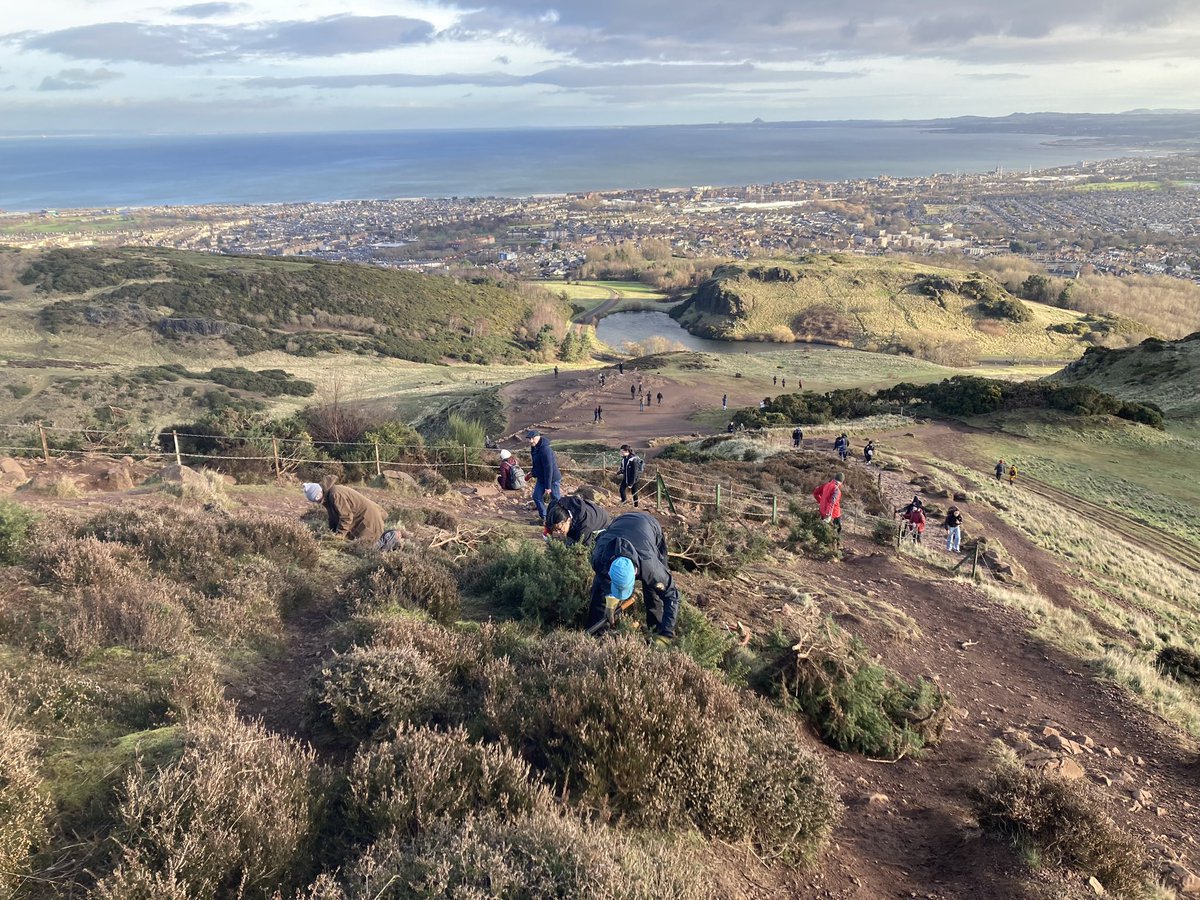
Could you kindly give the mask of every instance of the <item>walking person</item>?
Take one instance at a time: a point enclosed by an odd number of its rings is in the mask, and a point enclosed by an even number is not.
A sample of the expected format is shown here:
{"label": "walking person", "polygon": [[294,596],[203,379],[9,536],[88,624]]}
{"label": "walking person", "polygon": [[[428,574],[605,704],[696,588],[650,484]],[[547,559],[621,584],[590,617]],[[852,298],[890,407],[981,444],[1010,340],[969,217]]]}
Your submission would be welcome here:
{"label": "walking person", "polygon": [[511,452],[506,449],[501,449],[499,455],[501,461],[497,483],[502,490],[511,490],[515,488],[512,482],[513,469],[516,463],[512,456]]}
{"label": "walking person", "polygon": [[622,363],[621,361],[618,365],[619,374],[623,375],[624,371],[623,361]]}
{"label": "walking person", "polygon": [[335,483],[335,479],[331,477],[320,483],[304,483],[302,487],[305,496],[310,502],[322,504],[326,510],[329,530],[352,541],[377,542],[384,533],[386,515],[382,507],[359,492],[347,486]]}
{"label": "walking person", "polygon": [[863,453],[865,464],[868,466],[872,464],[875,453],[875,446],[873,440],[868,440],[867,444],[864,446]]}
{"label": "walking person", "polygon": [[642,583],[647,627],[657,645],[667,645],[673,639],[680,598],[669,569],[667,544],[661,526],[655,518],[646,512],[631,512],[618,517],[598,536],[592,554],[591,563],[594,573],[586,628],[590,631],[603,625],[607,619],[610,627],[614,624],[618,607],[633,596],[637,580]]}
{"label": "walking person", "polygon": [[647,406],[652,406],[652,396],[650,391],[647,391],[646,396],[646,402],[645,400]]}
{"label": "walking person", "polygon": [[778,385],[778,376],[776,375],[774,376],[773,377],[773,385]]}
{"label": "walking person", "polygon": [[728,395],[723,393],[722,402],[722,411],[727,410],[728,406]]}
{"label": "walking person", "polygon": [[950,552],[959,553],[961,544],[961,531],[963,520],[963,516],[956,505],[952,505],[947,512],[944,524],[946,531],[946,550]]}
{"label": "walking person", "polygon": [[1005,461],[1001,458],[997,463],[995,467],[995,479],[998,481],[1002,481],[1006,466]]}
{"label": "walking person", "polygon": [[841,529],[841,508],[840,504],[843,480],[844,476],[839,472],[829,481],[817,487],[812,494],[818,505],[818,510],[823,522],[833,525],[840,535]]}
{"label": "walking person", "polygon": [[637,395],[637,387],[631,383],[630,390],[631,396],[631,400],[635,399]]}
{"label": "walking person", "polygon": [[639,411],[644,413],[645,407],[645,403],[644,399],[639,396],[638,401],[639,399]]}
{"label": "walking person", "polygon": [[1018,474],[1018,470],[1015,463],[1009,466],[1008,473],[1008,480],[1010,485],[1014,484]]}
{"label": "walking person", "polygon": [[556,380],[559,376],[559,368],[556,364],[554,367],[554,377]]}
{"label": "walking person", "polygon": [[627,500],[627,494],[632,496],[632,503],[636,509],[639,505],[639,493],[641,489],[641,480],[644,469],[644,461],[638,456],[634,452],[628,444],[623,444],[620,449],[621,456],[620,467],[620,498],[623,505]]}
{"label": "walking person", "polygon": [[792,433],[792,440],[793,448],[797,449],[800,448],[803,440],[803,432],[801,427],[797,426]]}
{"label": "walking person", "polygon": [[537,429],[528,429],[526,435],[530,444],[532,460],[532,475],[534,480],[533,497],[539,518],[538,523],[544,524],[547,511],[544,496],[548,490],[554,500],[562,497],[561,487],[561,475],[558,467],[556,455],[550,445],[549,439],[544,437]]}
{"label": "walking person", "polygon": [[783,377],[781,387],[785,389],[786,389],[786,377]]}
{"label": "walking person", "polygon": [[663,399],[663,395],[661,391],[656,394],[657,404],[661,406]]}

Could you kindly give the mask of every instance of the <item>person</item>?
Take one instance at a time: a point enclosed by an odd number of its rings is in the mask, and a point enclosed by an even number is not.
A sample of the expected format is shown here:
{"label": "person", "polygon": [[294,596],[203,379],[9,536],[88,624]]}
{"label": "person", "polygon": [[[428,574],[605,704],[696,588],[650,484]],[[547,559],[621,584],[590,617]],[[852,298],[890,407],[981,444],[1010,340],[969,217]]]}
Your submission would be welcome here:
{"label": "person", "polygon": [[561,475],[558,467],[556,455],[547,439],[537,429],[530,429],[525,433],[530,443],[532,462],[532,475],[534,479],[533,497],[539,516],[539,522],[544,523],[547,510],[544,500],[544,494],[549,491],[553,499],[561,499]]}
{"label": "person", "polygon": [[567,545],[581,544],[587,546],[593,544],[600,533],[607,529],[611,522],[611,517],[608,512],[593,502],[576,494],[552,502],[548,508],[545,530],[545,536],[563,539]]}
{"label": "person", "polygon": [[606,619],[613,621],[618,604],[631,598],[638,580],[642,583],[647,626],[653,635],[655,643],[664,645],[672,641],[679,605],[679,594],[672,578],[668,563],[668,551],[662,528],[654,517],[645,512],[631,512],[617,517],[598,537],[592,552],[591,562],[594,573],[588,615],[588,629],[602,625]]}
{"label": "person", "polygon": [[781,387],[785,389],[786,389],[786,377],[782,379],[782,382]]}
{"label": "person", "polygon": [[661,391],[656,393],[657,405],[661,405],[663,400],[663,395]]}
{"label": "person", "polygon": [[1001,481],[1005,470],[1005,461],[1001,458],[997,463],[995,467],[995,477],[997,481]]}
{"label": "person", "polygon": [[868,440],[867,444],[864,447],[863,454],[865,463],[868,465],[872,464],[875,453],[875,446],[873,440]]}
{"label": "person", "polygon": [[952,505],[947,512],[944,524],[947,533],[946,538],[946,551],[957,553],[960,552],[961,540],[961,528],[963,521],[963,516],[959,509],[956,505]]}
{"label": "person", "polygon": [[601,372],[599,377],[600,385],[603,389],[606,383],[606,374],[603,372]]}
{"label": "person", "polygon": [[923,502],[917,494],[914,494],[912,500],[905,506],[901,509],[897,510],[899,512],[905,517],[909,516],[913,510],[923,510]]}
{"label": "person", "polygon": [[803,438],[803,433],[802,428],[798,426],[793,430],[792,434],[793,448],[800,448]]}
{"label": "person", "polygon": [[512,482],[512,472],[515,464],[511,452],[506,449],[502,449],[499,454],[500,458],[500,469],[497,481],[500,488],[504,490],[510,490],[514,489]]}
{"label": "person", "polygon": [[907,522],[912,534],[913,539],[915,543],[921,543],[926,524],[926,518],[922,506],[911,506],[906,509],[903,519]]}
{"label": "person", "polygon": [[840,504],[843,479],[842,473],[837,473],[834,478],[816,488],[813,492],[813,497],[817,500],[819,513],[824,523],[834,525],[838,532],[841,533],[841,508]]}
{"label": "person", "polygon": [[621,456],[620,467],[620,498],[622,503],[627,502],[627,493],[632,495],[632,503],[636,509],[639,505],[639,494],[641,487],[641,479],[644,469],[644,461],[636,455],[628,444],[623,444],[620,449]]}
{"label": "person", "polygon": [[631,400],[637,396],[637,386],[632,384],[631,384],[630,388],[631,396]]}
{"label": "person", "polygon": [[722,402],[722,409],[727,411],[728,403],[728,395],[723,393]]}
{"label": "person", "polygon": [[778,384],[778,376],[776,375],[774,376],[773,377],[773,386]]}
{"label": "person", "polygon": [[841,459],[845,461],[849,452],[849,443],[847,434],[843,433],[835,439],[834,448]]}
{"label": "person", "polygon": [[798,386],[800,390],[803,390],[803,383],[802,378],[798,378]]}
{"label": "person", "polygon": [[646,391],[646,399],[645,401],[647,406],[653,406],[652,399],[652,395],[650,391]]}
{"label": "person", "polygon": [[618,364],[619,374],[623,375],[624,371],[623,361]]}
{"label": "person", "polygon": [[1010,484],[1014,484],[1017,476],[1018,472],[1016,465],[1012,463],[1008,470],[1008,480]]}
{"label": "person", "polygon": [[320,483],[304,483],[302,487],[305,496],[310,502],[322,504],[327,512],[329,530],[352,541],[378,542],[385,530],[385,512],[380,506],[359,492],[347,486],[335,483],[335,479],[331,477]]}
{"label": "person", "polygon": [[766,406],[766,402],[765,399],[759,401],[759,408],[760,410],[764,410]]}
{"label": "person", "polygon": [[557,379],[559,375],[559,368],[556,364],[554,367],[554,378]]}
{"label": "person", "polygon": [[645,403],[644,399],[639,396],[638,400],[639,404],[639,411],[644,413],[645,407]]}
{"label": "person", "polygon": [[735,427],[734,422],[730,420],[726,429],[727,433],[732,433],[735,431]]}

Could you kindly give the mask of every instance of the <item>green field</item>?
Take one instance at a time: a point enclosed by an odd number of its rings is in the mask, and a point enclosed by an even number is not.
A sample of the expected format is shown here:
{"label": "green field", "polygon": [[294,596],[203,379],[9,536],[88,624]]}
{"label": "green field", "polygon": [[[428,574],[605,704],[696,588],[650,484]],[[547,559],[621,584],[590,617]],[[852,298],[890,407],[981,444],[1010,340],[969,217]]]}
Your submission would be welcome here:
{"label": "green field", "polygon": [[1077,192],[1118,191],[1133,191],[1158,190],[1164,187],[1164,183],[1157,181],[1125,181],[1123,182],[1098,182],[1073,185],[1070,190]]}
{"label": "green field", "polygon": [[565,293],[569,301],[608,300],[616,296],[623,299],[636,299],[650,301],[666,300],[666,295],[650,286],[637,282],[592,280],[571,282],[555,281],[539,281],[535,283],[556,294]]}

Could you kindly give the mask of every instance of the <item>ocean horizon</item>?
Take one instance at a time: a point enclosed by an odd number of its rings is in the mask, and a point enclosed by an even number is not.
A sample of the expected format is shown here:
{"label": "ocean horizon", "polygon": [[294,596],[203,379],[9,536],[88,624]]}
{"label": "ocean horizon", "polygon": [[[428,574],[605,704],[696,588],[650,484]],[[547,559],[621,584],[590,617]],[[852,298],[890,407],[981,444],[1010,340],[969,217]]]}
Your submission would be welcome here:
{"label": "ocean horizon", "polygon": [[703,125],[212,135],[10,137],[0,141],[0,210],[20,212],[52,209],[316,202],[362,199],[525,196],[611,190],[757,184],[804,179],[830,181],[879,176],[909,177],[943,173],[1056,167],[1120,155],[1120,150],[1091,141],[1067,142],[1061,136],[1011,133],[958,133],[898,124],[801,123],[763,126],[741,124]]}

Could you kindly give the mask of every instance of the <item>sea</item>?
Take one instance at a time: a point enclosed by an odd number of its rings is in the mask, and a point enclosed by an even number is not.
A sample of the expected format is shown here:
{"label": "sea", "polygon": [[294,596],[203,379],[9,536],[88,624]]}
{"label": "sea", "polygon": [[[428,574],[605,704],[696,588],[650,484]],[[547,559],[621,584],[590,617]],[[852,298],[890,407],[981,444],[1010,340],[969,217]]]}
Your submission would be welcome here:
{"label": "sea", "polygon": [[0,211],[55,209],[307,202],[359,199],[526,196],[620,189],[743,185],[803,179],[830,181],[886,175],[902,177],[942,173],[1045,168],[1120,155],[1114,148],[1037,134],[965,134],[892,124],[777,123],[643,127],[596,127],[214,135],[0,137]]}

